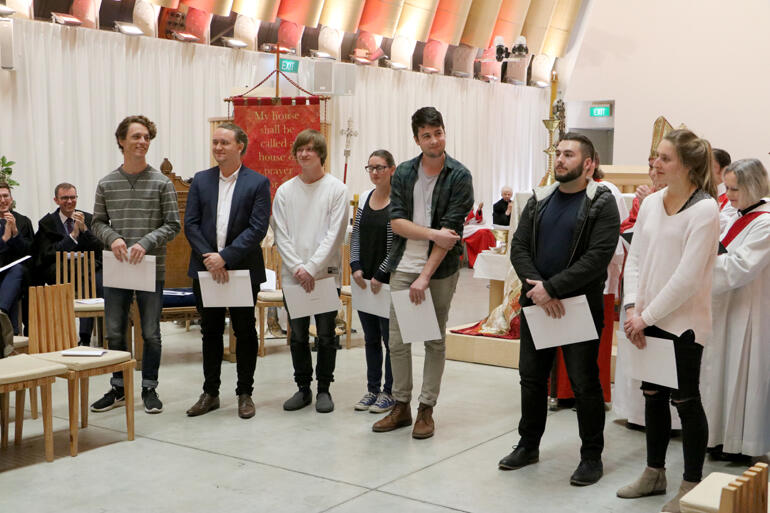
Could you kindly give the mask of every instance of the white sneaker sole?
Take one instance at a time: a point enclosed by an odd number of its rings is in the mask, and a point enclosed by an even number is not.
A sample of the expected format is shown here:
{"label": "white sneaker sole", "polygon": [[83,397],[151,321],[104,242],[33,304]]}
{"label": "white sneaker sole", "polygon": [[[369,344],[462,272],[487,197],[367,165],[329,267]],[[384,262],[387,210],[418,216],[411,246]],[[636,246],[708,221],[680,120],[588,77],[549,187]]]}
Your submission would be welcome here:
{"label": "white sneaker sole", "polygon": [[158,409],[156,408],[153,409],[145,407],[144,409],[146,413],[151,414],[157,414],[163,412],[163,408],[162,407]]}
{"label": "white sneaker sole", "polygon": [[124,399],[118,400],[114,402],[110,405],[106,407],[102,408],[97,408],[96,409],[94,405],[91,405],[90,410],[92,412],[106,412],[118,407],[125,406],[125,397]]}

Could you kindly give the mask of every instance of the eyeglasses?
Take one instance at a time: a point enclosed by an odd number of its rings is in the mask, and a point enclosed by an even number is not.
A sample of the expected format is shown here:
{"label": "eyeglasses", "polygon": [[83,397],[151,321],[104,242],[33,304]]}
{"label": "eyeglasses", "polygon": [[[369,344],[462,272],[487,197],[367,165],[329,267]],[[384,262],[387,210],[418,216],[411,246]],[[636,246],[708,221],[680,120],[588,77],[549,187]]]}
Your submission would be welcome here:
{"label": "eyeglasses", "polygon": [[363,168],[369,173],[373,173],[375,172],[380,173],[389,168],[387,167],[389,166],[380,165],[372,166],[368,165]]}
{"label": "eyeglasses", "polygon": [[78,196],[76,195],[74,196],[61,196],[60,195],[59,200],[64,201],[72,201],[77,200]]}

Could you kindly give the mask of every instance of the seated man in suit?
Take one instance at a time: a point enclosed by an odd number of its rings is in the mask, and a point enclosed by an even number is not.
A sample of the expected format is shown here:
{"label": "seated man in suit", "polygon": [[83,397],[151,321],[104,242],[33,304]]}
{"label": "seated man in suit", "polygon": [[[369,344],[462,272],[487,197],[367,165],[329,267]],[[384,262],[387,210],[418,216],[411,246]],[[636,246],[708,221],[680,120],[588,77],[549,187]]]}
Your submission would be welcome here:
{"label": "seated man in suit", "polygon": [[[25,216],[20,214],[12,209],[13,199],[10,185],[4,182],[0,182],[0,267],[3,267],[23,257],[31,255],[34,233],[31,221]],[[13,266],[0,273],[0,310],[11,318],[15,334],[19,334],[18,317],[16,306],[23,292],[23,285],[27,276],[26,268],[27,262]]]}
{"label": "seated man in suit", "polygon": [[188,275],[193,279],[193,288],[201,321],[203,365],[204,377],[203,392],[196,403],[186,411],[188,416],[198,416],[218,408],[226,308],[204,307],[198,272],[208,271],[217,283],[227,283],[229,270],[249,270],[252,295],[249,307],[229,307],[232,325],[237,341],[236,351],[238,416],[245,419],[255,416],[255,407],[251,398],[259,343],[255,325],[255,305],[261,282],[266,281],[261,242],[266,234],[270,218],[270,182],[264,176],[243,166],[241,159],[248,145],[248,137],[240,127],[231,123],[224,123],[213,132],[212,151],[218,166],[195,174],[189,191],[185,213],[184,230],[191,247]]}
{"label": "seated man in suit", "polygon": [[[57,251],[74,252],[94,251],[96,277],[97,297],[103,297],[101,267],[103,244],[91,233],[92,214],[76,210],[78,196],[75,186],[69,183],[61,183],[55,187],[54,201],[59,207],[39,220],[38,231],[35,235],[34,244],[35,266],[38,272],[38,279],[48,284],[56,284],[55,257]],[[93,318],[81,318],[79,326],[80,345],[90,345],[90,339],[93,327]]]}

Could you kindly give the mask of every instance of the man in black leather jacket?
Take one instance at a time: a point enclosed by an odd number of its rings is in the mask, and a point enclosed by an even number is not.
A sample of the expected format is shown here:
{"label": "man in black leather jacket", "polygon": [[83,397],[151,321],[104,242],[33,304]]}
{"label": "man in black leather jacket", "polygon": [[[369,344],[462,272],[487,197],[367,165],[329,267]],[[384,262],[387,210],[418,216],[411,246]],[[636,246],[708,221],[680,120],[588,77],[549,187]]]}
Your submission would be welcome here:
{"label": "man in black leather jacket", "polygon": [[[568,133],[559,141],[555,164],[556,184],[537,189],[526,205],[511,243],[510,260],[522,283],[521,306],[536,305],[544,309],[548,317],[559,318],[565,313],[560,299],[586,295],[597,332],[601,333],[603,322],[603,290],[607,267],[614,253],[619,235],[619,216],[615,200],[609,189],[591,180],[594,150],[592,142],[583,135]],[[575,395],[580,436],[582,441],[580,464],[569,481],[574,485],[589,485],[599,480],[603,473],[601,455],[603,448],[604,406],[597,362],[599,343],[598,339],[562,346],[566,366]],[[557,348],[536,349],[527,323],[526,316],[522,314],[519,369],[521,384],[522,414],[519,426],[520,440],[513,452],[500,461],[499,468],[506,470],[515,469],[538,461],[540,440],[545,429],[547,409],[547,382]]]}

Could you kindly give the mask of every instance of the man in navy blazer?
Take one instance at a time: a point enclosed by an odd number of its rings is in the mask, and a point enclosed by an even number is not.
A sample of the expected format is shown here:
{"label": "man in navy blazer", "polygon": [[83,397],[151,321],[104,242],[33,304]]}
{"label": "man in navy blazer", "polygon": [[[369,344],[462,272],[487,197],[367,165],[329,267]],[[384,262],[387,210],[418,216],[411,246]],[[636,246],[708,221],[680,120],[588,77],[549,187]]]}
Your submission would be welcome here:
{"label": "man in navy blazer", "polygon": [[[55,266],[55,257],[57,251],[78,252],[94,251],[95,267],[96,297],[103,297],[101,268],[103,244],[95,236],[91,230],[92,214],[76,210],[78,196],[75,186],[67,182],[58,184],[55,188],[54,202],[59,206],[53,213],[49,213],[39,220],[38,229],[34,239],[33,252],[35,260],[36,278],[37,283],[55,284],[56,279]],[[79,329],[80,345],[89,345],[94,323],[94,318],[80,318]]]}
{"label": "man in navy blazer", "polygon": [[265,272],[260,243],[266,234],[270,216],[270,184],[268,179],[256,172],[243,166],[241,160],[246,151],[248,139],[244,131],[235,124],[225,123],[215,130],[212,141],[212,153],[219,166],[196,173],[190,187],[185,214],[184,231],[192,249],[188,273],[193,280],[193,288],[201,321],[204,380],[203,391],[198,400],[186,413],[190,417],[204,414],[219,407],[219,393],[225,319],[225,308],[203,307],[198,271],[209,271],[217,283],[228,282],[228,270],[249,270],[252,290],[251,307],[229,307],[232,325],[236,338],[238,415],[242,418],[252,418],[256,411],[251,397],[259,342],[256,334],[254,307],[261,282],[265,282]]}

